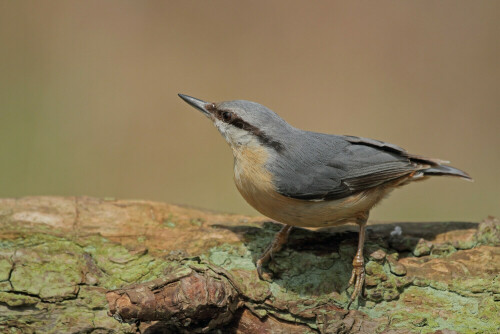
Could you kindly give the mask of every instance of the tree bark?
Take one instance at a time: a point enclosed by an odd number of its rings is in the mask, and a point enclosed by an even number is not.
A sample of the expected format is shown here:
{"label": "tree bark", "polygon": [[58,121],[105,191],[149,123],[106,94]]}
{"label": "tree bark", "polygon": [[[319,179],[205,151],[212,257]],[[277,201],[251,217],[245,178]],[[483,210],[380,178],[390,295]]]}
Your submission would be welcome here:
{"label": "tree bark", "polygon": [[106,200],[84,197],[30,197],[18,199],[0,199],[0,333],[217,333],[466,333],[497,333],[500,325],[500,222],[491,216],[480,223],[448,222],[420,223],[370,223],[367,228],[367,241],[365,246],[366,280],[364,295],[350,310],[345,310],[350,292],[347,288],[357,241],[356,225],[314,230],[293,228],[288,243],[264,269],[270,277],[267,281],[259,280],[254,262],[281,226],[261,218],[224,214],[161,203],[142,201]]}

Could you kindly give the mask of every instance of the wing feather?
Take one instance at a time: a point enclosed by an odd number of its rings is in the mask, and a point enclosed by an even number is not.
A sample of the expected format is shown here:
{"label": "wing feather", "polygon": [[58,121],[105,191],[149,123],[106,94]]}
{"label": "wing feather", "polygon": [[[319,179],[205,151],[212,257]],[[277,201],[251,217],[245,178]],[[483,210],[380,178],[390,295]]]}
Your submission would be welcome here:
{"label": "wing feather", "polygon": [[[307,133],[311,137],[307,140],[310,144],[307,148],[299,147],[294,150],[300,150],[300,154],[296,152],[290,152],[289,157],[296,160],[275,171],[277,189],[281,194],[292,198],[315,201],[340,199],[371,188],[379,186],[410,174],[415,171],[439,164],[439,160],[410,155],[403,149],[398,146],[372,139],[350,136],[338,136]],[[315,151],[311,152],[311,147],[316,147]],[[305,149],[308,153],[304,154]]]}

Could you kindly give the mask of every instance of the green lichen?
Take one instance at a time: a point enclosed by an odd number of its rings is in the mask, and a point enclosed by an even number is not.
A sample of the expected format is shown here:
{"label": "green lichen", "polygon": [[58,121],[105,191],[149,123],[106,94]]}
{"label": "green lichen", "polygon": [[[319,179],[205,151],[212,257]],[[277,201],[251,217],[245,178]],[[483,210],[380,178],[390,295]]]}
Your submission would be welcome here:
{"label": "green lichen", "polygon": [[176,227],[176,224],[174,220],[174,216],[171,214],[170,214],[163,220],[162,225],[165,227],[172,228]]}
{"label": "green lichen", "polygon": [[202,226],[202,225],[204,221],[204,219],[200,218],[193,218],[189,220],[190,224],[196,226]]}
{"label": "green lichen", "polygon": [[10,275],[10,274],[12,267],[12,263],[8,260],[5,258],[1,258],[0,256],[0,282],[3,281],[7,281]]}
{"label": "green lichen", "polygon": [[346,292],[339,301],[347,300],[346,285],[350,275],[350,269],[348,264],[339,259],[339,254],[333,252],[325,256],[319,257],[312,253],[308,252],[283,251],[276,255],[274,259],[268,266],[272,272],[276,273],[273,279],[272,287],[273,294],[277,300],[304,300],[312,298],[319,303],[324,302],[331,302],[332,294],[341,291]]}
{"label": "green lichen", "polygon": [[0,291],[11,291],[12,289],[12,285],[11,287],[10,281],[4,281],[0,282]]}
{"label": "green lichen", "polygon": [[114,289],[129,283],[141,282],[153,279],[159,277],[162,273],[166,266],[167,262],[156,258],[144,252],[131,252],[124,247],[110,242],[104,238],[96,236],[92,236],[78,241],[83,248],[83,251],[90,255],[98,268],[103,272],[99,279],[99,285],[109,289]]}
{"label": "green lichen", "polygon": [[440,257],[447,256],[457,251],[455,247],[450,244],[439,244],[433,245],[432,249],[431,249],[430,253],[432,257]]}
{"label": "green lichen", "polygon": [[256,268],[250,250],[242,244],[238,246],[227,244],[223,244],[209,250],[208,254],[201,257],[208,262],[221,267],[230,272],[231,277],[238,288],[241,291],[252,300],[261,301],[265,300],[269,293],[269,283],[259,279],[256,273]]}
{"label": "green lichen", "polygon": [[475,247],[478,244],[476,240],[472,239],[468,240],[460,240],[452,241],[452,246],[458,250],[462,250],[471,249]]}
{"label": "green lichen", "polygon": [[40,299],[31,296],[19,294],[18,293],[0,292],[0,303],[6,304],[7,305],[11,307],[28,306],[34,305],[38,303]]}
{"label": "green lichen", "polygon": [[433,245],[428,242],[427,243],[424,239],[420,239],[419,241],[413,250],[413,254],[418,257],[421,256],[429,255],[431,252],[432,246]]}
{"label": "green lichen", "polygon": [[[481,299],[473,299],[464,297],[448,291],[442,291],[427,287],[421,287],[411,286],[402,293],[398,301],[390,303],[383,302],[375,304],[368,308],[361,307],[362,311],[373,317],[388,316],[390,320],[390,328],[397,329],[407,329],[409,333],[433,333],[439,330],[452,329],[461,333],[495,333],[496,329],[500,328],[500,318],[498,317],[499,305],[493,301],[492,296]],[[415,301],[426,301],[419,306]],[[407,309],[411,304],[411,312]]]}
{"label": "green lichen", "polygon": [[[120,333],[133,333],[132,327],[127,324],[121,324],[107,315],[107,302],[104,295],[107,289],[115,288],[134,282],[149,280],[160,277],[170,264],[166,261],[151,256],[144,251],[129,250],[98,236],[84,237],[76,239],[67,239],[39,233],[31,233],[19,238],[0,243],[0,254],[10,254],[9,258],[1,257],[0,265],[0,333],[7,329],[20,329],[22,333],[29,333],[34,328],[43,333],[56,333],[67,332],[68,327],[74,332],[90,332],[97,328],[108,328]],[[95,280],[89,283],[89,277]],[[90,286],[90,283],[99,286]]]}
{"label": "green lichen", "polygon": [[452,280],[448,286],[448,290],[456,292],[464,296],[474,297],[483,294],[496,294],[500,293],[500,286],[499,275],[493,279],[489,278],[474,277],[465,279],[456,279]]}
{"label": "green lichen", "polygon": [[486,220],[480,223],[477,231],[475,237],[475,241],[480,244],[487,245],[496,246],[500,246],[500,223],[498,219],[499,218],[489,217]]}
{"label": "green lichen", "polygon": [[98,287],[81,286],[78,296],[78,299],[75,300],[74,304],[78,306],[85,307],[92,310],[103,310],[107,308],[107,302],[105,296],[106,290]]}
{"label": "green lichen", "polygon": [[387,261],[389,265],[390,272],[398,276],[402,276],[406,275],[407,271],[406,267],[398,262],[398,257],[399,257],[398,253],[394,253],[387,256]]}
{"label": "green lichen", "polygon": [[163,226],[170,228],[175,228],[176,226],[176,224],[174,222],[168,221],[167,222],[163,222]]}
{"label": "green lichen", "polygon": [[81,256],[83,252],[78,246],[69,241],[57,238],[51,239],[52,242],[44,242],[37,244],[36,240],[45,239],[38,236],[34,236],[30,243],[25,240],[26,244],[35,244],[34,246],[17,250],[13,259],[15,265],[10,277],[10,281],[14,291],[16,291],[39,296],[41,299],[49,301],[66,299],[75,297],[78,292],[78,286],[82,281],[82,277],[81,273],[84,265]]}
{"label": "green lichen", "polygon": [[238,246],[227,244],[223,244],[209,250],[207,258],[208,261],[222,267],[227,270],[237,269],[252,270],[256,269],[254,262],[252,259],[252,255],[249,249],[243,245]]}
{"label": "green lichen", "polygon": [[392,254],[386,257],[386,261],[381,263],[376,261],[369,261],[366,265],[366,299],[370,301],[379,302],[383,300],[388,301],[398,299],[402,290],[413,281],[409,278],[404,276],[407,272],[401,264],[399,267],[396,260],[397,256]]}

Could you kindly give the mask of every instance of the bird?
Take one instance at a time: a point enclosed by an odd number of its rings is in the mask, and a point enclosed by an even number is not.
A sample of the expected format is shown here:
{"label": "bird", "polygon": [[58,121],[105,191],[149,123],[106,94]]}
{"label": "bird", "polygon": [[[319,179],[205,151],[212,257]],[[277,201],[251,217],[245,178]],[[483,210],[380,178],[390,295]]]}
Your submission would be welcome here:
{"label": "bird", "polygon": [[259,103],[243,100],[208,102],[183,94],[178,94],[180,98],[209,118],[230,146],[234,157],[234,182],[242,197],[260,213],[284,225],[256,262],[256,267],[259,277],[263,279],[262,267],[283,247],[293,226],[304,227],[327,227],[353,223],[359,226],[358,246],[352,264],[352,271],[348,286],[353,288],[347,307],[351,305],[361,293],[365,278],[363,249],[366,226],[370,210],[394,189],[416,181],[421,181],[433,176],[450,176],[472,180],[468,173],[448,165],[448,161],[411,154],[399,146],[381,141],[357,136],[327,134],[302,130],[289,124],[277,114]]}

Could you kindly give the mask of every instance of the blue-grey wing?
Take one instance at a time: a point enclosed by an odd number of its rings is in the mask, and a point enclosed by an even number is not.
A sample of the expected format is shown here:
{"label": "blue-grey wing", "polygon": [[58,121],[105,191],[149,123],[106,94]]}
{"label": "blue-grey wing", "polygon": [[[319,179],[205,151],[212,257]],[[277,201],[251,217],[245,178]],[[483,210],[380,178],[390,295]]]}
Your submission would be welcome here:
{"label": "blue-grey wing", "polygon": [[274,183],[279,193],[288,197],[306,200],[331,200],[347,197],[358,192],[372,188],[402,177],[427,166],[438,163],[432,160],[410,155],[403,149],[398,146],[371,139],[349,136],[339,136],[327,135],[309,132],[304,132],[301,137],[297,137],[294,143],[289,146],[283,156],[274,159],[267,167],[272,170]]}

